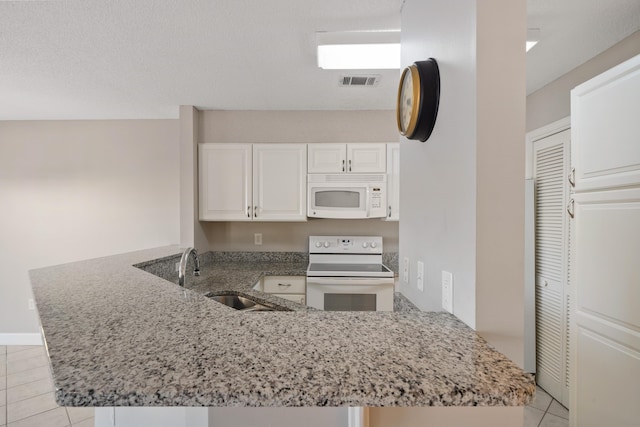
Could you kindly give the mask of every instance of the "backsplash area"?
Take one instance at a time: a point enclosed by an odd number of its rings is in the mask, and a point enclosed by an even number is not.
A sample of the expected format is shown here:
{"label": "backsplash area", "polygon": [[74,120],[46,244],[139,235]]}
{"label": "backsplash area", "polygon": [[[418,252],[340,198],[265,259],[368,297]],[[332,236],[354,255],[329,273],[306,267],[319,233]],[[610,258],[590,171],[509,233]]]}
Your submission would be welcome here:
{"label": "backsplash area", "polygon": [[[199,258],[202,268],[206,268],[207,264],[216,264],[228,262],[245,262],[249,263],[264,262],[293,263],[308,263],[308,252],[252,252],[244,251],[212,252],[210,251],[199,254]],[[176,264],[180,262],[181,254],[171,256],[157,259],[137,264],[134,266],[157,276],[177,284],[178,280],[178,276]],[[383,263],[397,274],[398,272],[398,252],[385,252],[383,255]],[[191,257],[187,265],[187,272],[193,269]]]}
{"label": "backsplash area", "polygon": [[[268,223],[262,222],[200,222],[209,244],[209,250],[216,252],[223,251],[252,251],[303,252],[308,252],[308,237],[312,235],[325,236],[325,235],[382,236],[385,250],[389,252],[398,252],[398,222],[386,221],[378,219],[349,220],[327,219],[310,219],[305,222]],[[262,245],[254,245],[254,236],[257,232],[262,235]]]}

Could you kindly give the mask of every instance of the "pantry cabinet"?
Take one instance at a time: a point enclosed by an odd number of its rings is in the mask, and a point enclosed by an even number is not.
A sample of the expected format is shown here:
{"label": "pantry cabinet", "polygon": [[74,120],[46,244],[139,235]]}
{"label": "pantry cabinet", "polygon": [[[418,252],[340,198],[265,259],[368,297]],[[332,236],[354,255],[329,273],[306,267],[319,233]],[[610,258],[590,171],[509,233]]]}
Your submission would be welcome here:
{"label": "pantry cabinet", "polygon": [[386,173],[386,144],[370,143],[336,144],[332,143],[318,143],[316,144],[308,144],[308,173]]}
{"label": "pantry cabinet", "polygon": [[205,221],[306,221],[306,144],[199,144],[199,219]]}

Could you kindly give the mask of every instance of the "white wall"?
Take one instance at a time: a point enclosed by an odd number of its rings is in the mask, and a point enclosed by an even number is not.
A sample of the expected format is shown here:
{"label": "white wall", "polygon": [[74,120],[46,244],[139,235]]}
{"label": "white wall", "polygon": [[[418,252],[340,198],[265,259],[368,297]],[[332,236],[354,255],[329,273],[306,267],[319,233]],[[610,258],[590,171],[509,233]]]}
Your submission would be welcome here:
{"label": "white wall", "polygon": [[[402,216],[399,229],[400,251],[400,266],[405,256],[410,259],[410,284],[401,282],[401,291],[422,310],[441,310],[441,271],[446,270],[454,274],[454,309],[457,316],[471,327],[475,327],[476,211],[476,2],[472,0],[457,0],[453,2],[407,0],[402,11],[402,63],[404,67],[416,61],[434,57],[438,61],[441,81],[441,95],[438,115],[434,131],[426,143],[401,139],[400,168],[400,199]],[[416,286],[415,274],[417,261],[423,261],[425,270],[424,291],[420,292]]]}
{"label": "white wall", "polygon": [[[526,3],[522,0],[458,0],[451,2],[407,0],[402,11],[402,64],[408,65],[415,61],[435,57],[440,65],[441,87],[440,109],[433,134],[426,143],[401,140],[401,180],[400,265],[406,256],[410,261],[410,284],[401,283],[401,291],[423,310],[441,310],[441,274],[444,269],[454,275],[454,314],[489,339],[490,343],[522,365],[524,250],[523,207],[525,91],[525,65]],[[415,276],[417,260],[425,264],[424,292],[417,290]]]}
{"label": "white wall", "polygon": [[179,133],[177,120],[116,120],[112,121],[0,121],[0,262],[3,274],[0,280],[0,344],[17,334],[38,332],[39,327],[36,313],[27,309],[31,293],[27,271],[34,268],[170,244],[179,243]]}
{"label": "white wall", "polygon": [[[198,142],[217,143],[261,143],[303,143],[374,142],[385,143],[398,141],[395,120],[395,111],[200,111]],[[308,235],[344,234],[361,235],[383,235],[385,252],[398,251],[398,222],[387,222],[376,219],[364,220],[337,220],[313,219],[302,223],[200,222],[208,241],[210,250],[223,251],[308,251]],[[254,246],[254,233],[263,233],[263,246]]]}

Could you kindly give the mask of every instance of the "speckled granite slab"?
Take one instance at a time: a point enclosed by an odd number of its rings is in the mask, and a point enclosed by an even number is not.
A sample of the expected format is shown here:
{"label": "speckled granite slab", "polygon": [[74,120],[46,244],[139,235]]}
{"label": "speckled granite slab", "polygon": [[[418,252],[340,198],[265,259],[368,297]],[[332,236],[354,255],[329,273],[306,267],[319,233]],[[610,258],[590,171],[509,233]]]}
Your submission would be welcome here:
{"label": "speckled granite slab", "polygon": [[340,406],[523,405],[530,400],[535,388],[532,378],[491,347],[472,330],[447,313],[426,313],[415,310],[400,313],[299,311],[246,313],[236,311],[202,296],[203,288],[208,286],[224,291],[247,290],[263,274],[301,274],[298,265],[263,262],[251,268],[247,265],[232,273],[222,267],[205,275],[212,284],[191,282],[193,288],[186,290],[132,265],[178,254],[179,248],[172,246],[34,270],[30,275],[53,372],[57,403],[64,406]]}

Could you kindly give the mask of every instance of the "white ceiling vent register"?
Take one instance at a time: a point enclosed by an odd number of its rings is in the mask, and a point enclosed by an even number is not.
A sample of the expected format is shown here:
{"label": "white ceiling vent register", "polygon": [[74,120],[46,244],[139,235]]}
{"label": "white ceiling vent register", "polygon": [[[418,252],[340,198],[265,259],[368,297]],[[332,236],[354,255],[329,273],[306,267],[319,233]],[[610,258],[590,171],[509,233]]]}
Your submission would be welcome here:
{"label": "white ceiling vent register", "polygon": [[381,75],[341,75],[339,82],[339,86],[348,87],[346,86],[357,87],[376,87],[380,80]]}

